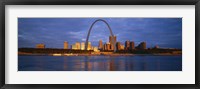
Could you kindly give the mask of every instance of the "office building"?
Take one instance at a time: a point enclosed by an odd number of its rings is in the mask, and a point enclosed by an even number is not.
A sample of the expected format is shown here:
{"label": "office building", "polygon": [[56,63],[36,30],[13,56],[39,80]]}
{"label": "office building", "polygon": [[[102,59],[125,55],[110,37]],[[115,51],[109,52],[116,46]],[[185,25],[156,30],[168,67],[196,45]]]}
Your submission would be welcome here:
{"label": "office building", "polygon": [[102,40],[99,40],[99,44],[98,49],[101,50],[103,49],[103,44]]}
{"label": "office building", "polygon": [[104,43],[103,50],[107,50],[107,45],[105,44]]}
{"label": "office building", "polygon": [[130,48],[131,50],[135,49],[135,45],[134,41],[131,41],[130,44]]}
{"label": "office building", "polygon": [[92,46],[91,42],[88,42],[88,46],[87,50],[92,50]]}
{"label": "office building", "polygon": [[79,50],[81,49],[81,45],[80,42],[76,42],[75,44],[78,51]]}
{"label": "office building", "polygon": [[106,44],[107,50],[112,50],[111,47],[111,43],[107,42]]}
{"label": "office building", "polygon": [[64,49],[68,49],[68,42],[65,41],[64,44]]}
{"label": "office building", "polygon": [[85,48],[85,42],[81,42],[81,50],[84,50]]}
{"label": "office building", "polygon": [[37,43],[36,48],[45,48],[45,45],[43,44],[38,44]]}
{"label": "office building", "polygon": [[116,50],[121,50],[121,46],[120,42],[117,42],[116,45]]}
{"label": "office building", "polygon": [[[115,35],[114,37],[114,41],[112,43],[112,36],[109,36],[109,42],[111,45],[111,50],[114,50],[114,47],[117,41],[117,37]],[[113,43],[114,43],[114,44],[113,45]]]}
{"label": "office building", "polygon": [[124,50],[125,48],[123,44],[119,45],[121,46],[121,50]]}
{"label": "office building", "polygon": [[77,50],[77,48],[76,44],[72,44],[71,49],[76,50]]}
{"label": "office building", "polygon": [[125,41],[125,50],[129,50],[130,48],[130,41]]}
{"label": "office building", "polygon": [[141,42],[138,46],[137,48],[140,49],[146,49],[146,42]]}

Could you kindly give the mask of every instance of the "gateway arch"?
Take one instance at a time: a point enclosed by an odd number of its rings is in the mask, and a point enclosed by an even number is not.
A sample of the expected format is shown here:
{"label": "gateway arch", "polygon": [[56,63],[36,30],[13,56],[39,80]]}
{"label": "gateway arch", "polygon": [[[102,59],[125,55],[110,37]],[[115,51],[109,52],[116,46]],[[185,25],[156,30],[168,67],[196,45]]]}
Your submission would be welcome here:
{"label": "gateway arch", "polygon": [[100,22],[104,22],[107,26],[110,32],[111,38],[111,43],[114,47],[114,51],[116,51],[116,47],[115,46],[116,42],[114,40],[114,36],[111,28],[108,23],[104,20],[100,19],[99,19],[95,21],[94,21],[90,27],[88,32],[87,37],[85,44],[85,50],[89,49],[88,48],[88,42],[90,34],[90,33],[92,29],[95,24],[95,23]]}

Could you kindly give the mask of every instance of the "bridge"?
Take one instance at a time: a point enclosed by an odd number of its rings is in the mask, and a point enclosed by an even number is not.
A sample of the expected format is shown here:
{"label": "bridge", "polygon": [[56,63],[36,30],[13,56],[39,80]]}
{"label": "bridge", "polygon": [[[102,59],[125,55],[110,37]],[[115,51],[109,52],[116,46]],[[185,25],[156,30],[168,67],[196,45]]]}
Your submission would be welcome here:
{"label": "bridge", "polygon": [[[114,40],[114,36],[111,28],[108,23],[104,20],[102,19],[97,19],[99,20],[95,20],[90,27],[88,32],[87,37],[85,44],[85,50],[89,49],[88,48],[88,42],[90,34],[90,33],[92,29],[95,24],[95,23],[100,22],[104,22],[108,28],[109,32],[110,30],[111,39],[111,43],[114,47],[114,53],[116,51],[116,47],[115,46],[116,42]],[[102,35],[103,35],[103,34],[102,33]]]}

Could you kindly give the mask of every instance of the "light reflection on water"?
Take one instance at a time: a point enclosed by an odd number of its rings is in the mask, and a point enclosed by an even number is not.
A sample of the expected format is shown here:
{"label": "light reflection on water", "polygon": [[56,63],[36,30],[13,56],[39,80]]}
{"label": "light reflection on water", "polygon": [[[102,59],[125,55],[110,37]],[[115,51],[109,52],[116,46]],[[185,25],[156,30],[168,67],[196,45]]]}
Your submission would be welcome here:
{"label": "light reflection on water", "polygon": [[21,71],[182,71],[182,56],[19,56],[18,59],[18,70]]}

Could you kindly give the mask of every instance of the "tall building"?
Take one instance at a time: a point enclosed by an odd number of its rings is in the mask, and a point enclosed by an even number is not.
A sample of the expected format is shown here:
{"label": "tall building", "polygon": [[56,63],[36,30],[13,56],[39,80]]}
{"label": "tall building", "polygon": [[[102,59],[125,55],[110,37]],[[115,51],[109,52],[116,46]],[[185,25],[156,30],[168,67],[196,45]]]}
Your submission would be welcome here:
{"label": "tall building", "polygon": [[[109,36],[109,42],[112,43],[112,36]],[[117,37],[115,35],[114,37],[114,41],[116,44],[117,40]]]}
{"label": "tall building", "polygon": [[118,37],[114,36],[114,41],[112,43],[112,36],[109,36],[109,42],[111,45],[111,50],[114,50],[114,46],[116,45],[115,43],[114,45],[112,44],[117,42],[117,38]]}
{"label": "tall building", "polygon": [[77,50],[76,44],[72,44],[71,49],[76,50]]}
{"label": "tall building", "polygon": [[81,50],[84,50],[85,48],[85,42],[81,42]]}
{"label": "tall building", "polygon": [[130,48],[130,41],[125,41],[125,50],[129,50]]}
{"label": "tall building", "polygon": [[45,48],[45,44],[38,44],[37,43],[36,48]]}
{"label": "tall building", "polygon": [[111,47],[111,45],[108,41],[106,44],[107,50],[112,50]]}
{"label": "tall building", "polygon": [[108,45],[104,44],[103,50],[107,50],[107,46]]}
{"label": "tall building", "polygon": [[103,50],[111,50],[111,45],[108,41],[106,44],[104,44]]}
{"label": "tall building", "polygon": [[137,48],[142,49],[146,49],[146,42],[141,42],[138,46]]}
{"label": "tall building", "polygon": [[102,40],[99,40],[99,44],[98,49],[102,50],[103,48],[103,44]]}
{"label": "tall building", "polygon": [[116,50],[121,50],[121,46],[120,42],[117,42],[116,45]]}
{"label": "tall building", "polygon": [[92,50],[92,47],[91,42],[88,42],[88,46],[87,50]]}
{"label": "tall building", "polygon": [[64,49],[68,49],[68,42],[65,41],[64,44]]}
{"label": "tall building", "polygon": [[130,47],[131,51],[133,49],[135,49],[135,45],[134,41],[131,41],[130,43]]}
{"label": "tall building", "polygon": [[125,49],[123,44],[121,44],[121,50],[124,50]]}
{"label": "tall building", "polygon": [[79,50],[81,49],[81,45],[80,42],[76,42],[75,44],[78,51]]}

